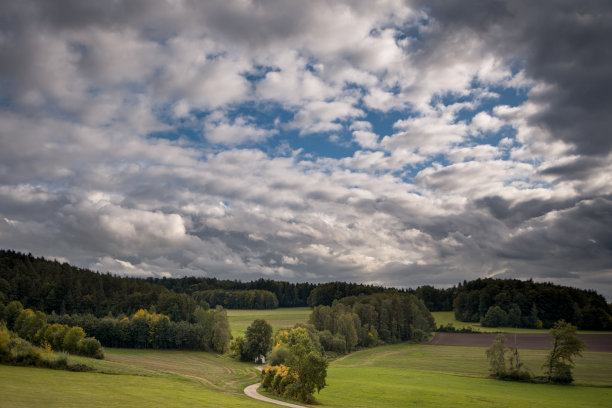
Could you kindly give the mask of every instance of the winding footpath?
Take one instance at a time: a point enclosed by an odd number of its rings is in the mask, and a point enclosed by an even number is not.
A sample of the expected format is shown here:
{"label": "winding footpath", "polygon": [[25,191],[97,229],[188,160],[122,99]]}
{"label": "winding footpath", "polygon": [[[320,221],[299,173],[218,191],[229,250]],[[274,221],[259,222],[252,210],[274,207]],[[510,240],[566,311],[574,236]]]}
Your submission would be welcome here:
{"label": "winding footpath", "polygon": [[287,407],[294,408],[308,408],[301,405],[294,404],[273,399],[261,395],[256,391],[262,383],[257,383],[246,387],[243,392],[248,396],[255,399]]}

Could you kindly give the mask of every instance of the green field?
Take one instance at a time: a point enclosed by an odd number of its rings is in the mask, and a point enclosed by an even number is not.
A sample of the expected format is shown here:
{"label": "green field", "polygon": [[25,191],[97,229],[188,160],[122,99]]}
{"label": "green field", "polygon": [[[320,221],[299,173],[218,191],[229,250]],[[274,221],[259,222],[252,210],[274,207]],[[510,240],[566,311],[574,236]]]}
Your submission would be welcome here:
{"label": "green field", "polygon": [[[502,327],[484,327],[479,323],[462,322],[455,319],[453,311],[446,311],[444,312],[431,312],[436,322],[436,327],[450,323],[452,323],[454,327],[458,329],[465,328],[470,328],[482,332],[494,332],[517,333],[548,333],[548,329],[534,329],[524,328]],[[580,330],[579,334],[612,334],[612,331],[598,331]]]}
{"label": "green field", "polygon": [[[571,386],[506,382],[486,378],[487,364],[483,348],[453,347],[402,344],[363,350],[333,361],[328,370],[328,387],[316,396],[321,407],[387,407],[408,406],[431,407],[447,406],[460,407],[523,407],[538,406],[571,407],[607,407],[612,399],[612,353],[584,353],[584,358],[578,359],[575,371],[576,383]],[[81,406],[148,407],[153,406],[176,407],[217,407],[230,406],[245,407],[270,406],[265,403],[251,400],[241,394],[243,387],[258,380],[254,365],[238,362],[226,356],[200,352],[106,349],[107,360],[101,361],[70,357],[71,361],[92,363],[97,372],[76,373],[47,369],[0,366],[0,399],[2,407],[77,407]],[[521,351],[522,359],[533,372],[538,373],[545,351]]]}
{"label": "green field", "polygon": [[293,327],[296,323],[305,322],[307,321],[312,311],[310,307],[302,307],[298,308],[284,308],[261,310],[236,310],[228,309],[227,312],[231,327],[233,336],[244,335],[247,327],[256,319],[263,319],[272,325],[274,331],[280,328],[288,328]]}
{"label": "green field", "polygon": [[258,381],[258,373],[253,365],[238,362],[228,357],[202,352],[106,349],[106,359],[102,361],[70,356],[70,362],[85,363],[95,368],[96,372],[75,373],[66,371],[0,365],[0,406],[5,407],[199,407],[259,407],[263,404],[245,397],[242,392],[245,386]]}
{"label": "green field", "polygon": [[[336,407],[388,407],[407,406],[430,407],[531,407],[536,406],[559,407],[609,407],[612,400],[612,353],[585,353],[584,359],[579,359],[575,373],[576,384],[571,386],[521,383],[501,381],[486,378],[487,362],[482,348],[448,347],[402,344],[371,349],[355,353],[332,363],[328,375],[328,386],[316,397],[323,406]],[[537,374],[545,351],[525,351],[520,354],[528,366]]]}
{"label": "green field", "polygon": [[[312,407],[391,407],[406,406],[429,407],[503,407],[514,408],[538,406],[555,407],[609,407],[612,400],[612,353],[584,353],[584,358],[578,358],[574,374],[576,382],[570,386],[508,382],[487,378],[488,366],[484,348],[399,344],[363,350],[330,362],[326,387],[317,397],[319,404]],[[147,350],[106,349],[106,359],[102,361],[70,356],[70,363],[84,363],[94,368],[95,372],[76,373],[64,371],[0,365],[0,407],[159,407],[268,407],[272,405],[247,398],[242,392],[244,386],[258,381],[258,373],[253,364],[239,362],[229,357],[202,352]],[[297,322],[308,320],[309,308],[261,311],[228,310],[235,335],[242,333],[255,318],[265,318],[276,328],[293,326]],[[533,350],[520,350],[521,359],[534,374],[541,375],[540,366],[547,351]],[[436,318],[447,316],[438,312]]]}

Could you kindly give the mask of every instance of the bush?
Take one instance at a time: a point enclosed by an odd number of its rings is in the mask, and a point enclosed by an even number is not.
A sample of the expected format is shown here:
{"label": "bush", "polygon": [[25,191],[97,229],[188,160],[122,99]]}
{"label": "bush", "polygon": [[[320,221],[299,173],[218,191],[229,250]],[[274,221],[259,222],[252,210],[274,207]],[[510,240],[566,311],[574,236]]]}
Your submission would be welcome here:
{"label": "bush", "polygon": [[459,329],[456,328],[453,324],[454,323],[448,323],[446,326],[440,325],[438,329],[437,330],[438,332],[457,333],[481,333],[480,331],[471,327],[463,327]]}
{"label": "bush", "polygon": [[346,354],[347,350],[346,340],[344,336],[340,334],[337,334],[333,336],[332,341],[332,351],[335,351],[342,354]]}
{"label": "bush", "polygon": [[412,340],[417,343],[418,343],[422,342],[426,340],[428,336],[423,330],[419,329],[413,329],[412,332]]}
{"label": "bush", "polygon": [[262,384],[269,390],[280,396],[307,402],[313,402],[312,394],[326,386],[325,380],[327,373],[328,360],[317,351],[305,327],[296,327],[290,330],[279,330],[275,337],[275,349],[270,355],[271,360],[284,361],[280,364],[268,367],[262,371]]}
{"label": "bush", "polygon": [[92,357],[98,359],[103,359],[104,355],[103,350],[99,341],[92,337],[88,337],[80,340],[77,344],[77,353],[84,356],[88,357]]}
{"label": "bush", "polygon": [[26,340],[16,337],[10,339],[8,343],[9,355],[9,362],[20,365],[31,366],[41,366],[43,358],[42,349],[32,346],[32,344]]}
{"label": "bush", "polygon": [[49,344],[53,350],[58,351],[62,349],[65,336],[69,329],[67,325],[60,324],[55,322],[54,324],[46,326],[41,336],[41,341],[45,342]]}
{"label": "bush", "polygon": [[268,355],[268,364],[275,366],[280,365],[285,363],[290,355],[290,350],[284,345],[280,345],[274,348]]}
{"label": "bush", "polygon": [[68,352],[72,353],[76,353],[78,349],[78,345],[79,341],[85,338],[85,331],[80,327],[76,326],[71,328],[66,332],[63,343],[63,349]]}
{"label": "bush", "polygon": [[244,354],[246,346],[246,339],[242,336],[238,336],[232,340],[230,344],[229,348],[231,355],[239,359],[241,359]]}
{"label": "bush", "polygon": [[22,304],[18,301],[13,301],[8,303],[4,309],[3,313],[2,318],[6,323],[8,330],[14,330],[14,324],[17,318],[23,310]]}
{"label": "bush", "polygon": [[508,317],[507,313],[498,306],[491,306],[488,310],[486,314],[481,323],[485,327],[498,327],[507,325]]}

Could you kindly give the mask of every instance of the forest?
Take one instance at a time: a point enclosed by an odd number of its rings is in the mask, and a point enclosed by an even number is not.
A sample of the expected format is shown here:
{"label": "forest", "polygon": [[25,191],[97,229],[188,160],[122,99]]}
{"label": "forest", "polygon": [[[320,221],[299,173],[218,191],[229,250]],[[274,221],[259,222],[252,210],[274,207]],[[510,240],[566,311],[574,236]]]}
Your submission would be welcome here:
{"label": "forest", "polygon": [[547,283],[505,279],[479,279],[448,288],[437,288],[427,285],[412,289],[399,289],[345,282],[314,283],[294,283],[260,279],[249,282],[243,282],[206,277],[152,278],[145,279],[116,276],[75,267],[68,264],[7,250],[0,250],[0,307],[14,300],[21,302],[24,307],[50,314],[91,315],[100,318],[111,316],[121,318],[132,315],[141,309],[168,316],[171,322],[196,323],[196,310],[200,308],[204,310],[218,306],[228,309],[259,309],[304,306],[329,306],[341,299],[378,294],[410,294],[416,296],[431,311],[454,311],[458,321],[481,322],[485,326],[543,327],[548,328],[561,319],[576,325],[579,329],[608,330],[612,328],[612,307],[597,291],[579,289]]}

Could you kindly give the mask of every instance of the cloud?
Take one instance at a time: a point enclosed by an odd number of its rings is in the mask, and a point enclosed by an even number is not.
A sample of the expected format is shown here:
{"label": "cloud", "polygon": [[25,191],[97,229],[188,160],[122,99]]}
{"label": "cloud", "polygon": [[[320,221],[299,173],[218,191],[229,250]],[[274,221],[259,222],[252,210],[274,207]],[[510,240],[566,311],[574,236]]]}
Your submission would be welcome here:
{"label": "cloud", "polygon": [[343,129],[340,121],[350,118],[363,116],[364,112],[359,109],[354,108],[349,102],[340,101],[326,102],[317,101],[306,104],[295,116],[294,120],[289,124],[289,128],[294,129],[300,129],[300,134],[327,132]]}
{"label": "cloud", "polygon": [[5,19],[0,32],[0,204],[0,246],[68,260],[80,266],[136,276],[194,275],[247,280],[262,276],[295,281],[344,280],[413,287],[424,284],[451,285],[466,279],[487,276],[533,278],[604,290],[611,297],[609,217],[612,188],[609,57],[610,6],[601,2],[413,1],[209,2],[167,1],[67,2],[26,0],[1,4]]}
{"label": "cloud", "polygon": [[530,119],[531,124],[544,127],[557,139],[574,146],[576,152],[591,155],[608,154],[612,148],[612,143],[607,135],[611,120],[608,114],[612,101],[610,94],[610,79],[607,73],[612,63],[612,58],[604,50],[612,29],[607,19],[611,12],[611,5],[597,2],[589,2],[578,5],[570,1],[552,4],[523,1],[499,2],[484,5],[480,1],[466,2],[452,2],[441,1],[425,3],[440,25],[448,28],[445,33],[450,36],[469,29],[485,41],[487,49],[499,55],[522,56],[525,62],[525,75],[534,80],[548,85],[545,90],[532,98],[533,102],[543,106],[543,110]]}
{"label": "cloud", "polygon": [[206,121],[204,128],[204,134],[207,140],[213,143],[228,145],[238,145],[247,142],[259,142],[279,132],[275,129],[262,129],[249,122],[249,118],[237,117],[231,122],[225,117],[217,118],[212,115],[213,117]]}

